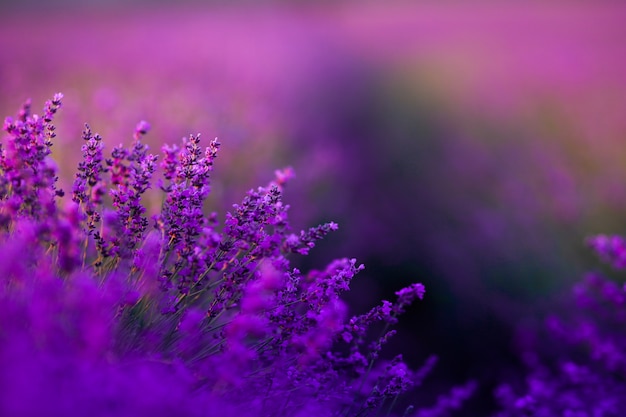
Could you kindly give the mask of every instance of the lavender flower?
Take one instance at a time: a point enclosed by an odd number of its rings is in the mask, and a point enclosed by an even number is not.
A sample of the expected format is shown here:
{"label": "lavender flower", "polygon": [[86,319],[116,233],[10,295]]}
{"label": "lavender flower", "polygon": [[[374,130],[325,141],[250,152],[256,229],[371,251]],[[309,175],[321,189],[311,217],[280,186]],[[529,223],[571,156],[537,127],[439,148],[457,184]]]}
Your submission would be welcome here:
{"label": "lavender flower", "polygon": [[615,268],[620,269],[626,268],[626,241],[620,236],[597,235],[588,239],[587,240],[589,246],[606,262],[610,264]]}
{"label": "lavender flower", "polygon": [[[323,269],[303,273],[290,265],[290,256],[304,255],[338,225],[332,222],[293,234],[288,221],[288,206],[282,203],[282,190],[293,170],[276,171],[276,180],[250,192],[227,215],[221,228],[214,213],[205,216],[203,207],[210,190],[210,177],[220,144],[214,139],[203,151],[198,134],[184,140],[182,147],[163,147],[161,190],[165,193],[162,210],[150,228],[143,199],[157,170],[157,158],[140,139],[150,130],[146,121],[137,124],[130,149],[119,145],[106,160],[102,138],[85,125],[83,155],[72,189],[71,202],[55,187],[56,175],[47,158],[54,134],[53,117],[61,104],[59,94],[44,107],[44,116],[31,115],[29,101],[16,118],[4,122],[8,137],[0,158],[0,213],[2,221],[0,236],[0,329],[0,415],[170,415],[183,416],[236,415],[305,416],[313,413],[324,416],[362,416],[374,411],[392,413],[398,397],[420,383],[435,363],[431,359],[420,371],[412,372],[399,355],[389,362],[378,361],[383,345],[396,333],[389,328],[412,302],[424,296],[424,287],[418,283],[397,292],[397,302],[386,301],[366,314],[347,319],[347,307],[340,297],[363,266],[354,259],[340,258]],[[367,328],[379,321],[386,323],[382,336],[371,341]],[[453,394],[457,405],[465,395]]]}

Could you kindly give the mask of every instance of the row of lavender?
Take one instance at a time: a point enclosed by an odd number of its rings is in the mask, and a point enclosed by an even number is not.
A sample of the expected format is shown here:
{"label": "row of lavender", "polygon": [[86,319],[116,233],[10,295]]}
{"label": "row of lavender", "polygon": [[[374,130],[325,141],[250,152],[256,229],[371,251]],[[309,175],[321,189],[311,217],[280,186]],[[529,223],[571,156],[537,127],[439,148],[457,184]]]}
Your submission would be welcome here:
{"label": "row of lavender", "polygon": [[[46,103],[43,115],[31,114],[30,103],[24,105],[16,118],[6,118],[3,128],[7,135],[0,153],[1,293],[0,362],[2,366],[0,406],[3,415],[240,415],[364,415],[373,411],[393,413],[398,396],[421,382],[435,362],[432,358],[418,371],[409,370],[400,355],[387,362],[377,360],[384,343],[395,334],[390,328],[409,305],[426,293],[421,283],[398,290],[396,303],[385,301],[365,314],[347,318],[346,306],[339,297],[362,267],[353,259],[337,259],[323,269],[304,273],[290,266],[290,257],[307,254],[316,242],[338,226],[331,222],[294,234],[287,219],[288,205],[282,203],[282,189],[292,173],[289,169],[277,172],[273,183],[248,192],[241,204],[234,205],[220,228],[216,214],[204,215],[203,204],[210,191],[209,180],[220,143],[214,140],[203,150],[198,135],[185,139],[181,148],[164,146],[160,163],[141,140],[150,128],[146,122],[138,123],[131,148],[115,147],[110,158],[104,158],[102,138],[85,125],[83,152],[70,196],[57,186],[56,170],[49,157],[56,133],[52,120],[61,105],[61,94]],[[457,406],[474,389],[471,383],[420,413],[440,413]],[[143,198],[154,182],[164,195],[160,214],[147,218]],[[379,321],[385,324],[379,337],[368,336],[368,328]],[[153,179],[160,165],[161,175]]]}
{"label": "row of lavender", "polygon": [[[209,415],[213,413],[264,415],[364,415],[370,412],[434,416],[459,408],[476,387],[473,381],[441,397],[434,405],[406,408],[399,395],[418,385],[434,365],[432,358],[420,370],[410,371],[400,356],[388,362],[377,360],[383,344],[395,333],[389,328],[412,301],[424,297],[424,287],[417,283],[397,292],[396,303],[385,301],[365,314],[347,318],[346,307],[339,297],[363,266],[350,259],[333,260],[326,268],[303,273],[290,265],[290,257],[307,255],[316,242],[338,226],[332,222],[297,233],[291,232],[281,195],[292,170],[278,171],[271,185],[253,190],[227,214],[221,228],[216,213],[206,216],[203,209],[219,144],[215,139],[203,150],[196,135],[185,140],[182,147],[164,146],[161,161],[140,141],[150,128],[145,121],[137,125],[131,148],[117,147],[105,159],[102,138],[85,126],[83,154],[70,195],[58,188],[56,170],[49,157],[56,133],[52,120],[61,104],[61,95],[46,103],[42,117],[31,113],[28,102],[15,118],[6,118],[0,158],[0,224],[2,231],[0,360],[3,368],[0,408],[8,415],[50,414],[134,415],[149,412],[159,415]],[[499,415],[616,415],[624,406],[624,337],[617,331],[623,323],[624,290],[594,273],[575,289],[580,303],[593,314],[548,320],[550,335],[558,334],[559,349],[551,353],[554,343],[526,342],[523,357],[530,369],[526,388],[503,381],[496,394],[504,409]],[[617,267],[623,267],[626,244],[619,238],[598,237],[590,241],[593,247]],[[163,195],[160,213],[148,219],[144,200],[154,182]],[[379,338],[368,334],[366,329],[376,322],[384,323]]]}

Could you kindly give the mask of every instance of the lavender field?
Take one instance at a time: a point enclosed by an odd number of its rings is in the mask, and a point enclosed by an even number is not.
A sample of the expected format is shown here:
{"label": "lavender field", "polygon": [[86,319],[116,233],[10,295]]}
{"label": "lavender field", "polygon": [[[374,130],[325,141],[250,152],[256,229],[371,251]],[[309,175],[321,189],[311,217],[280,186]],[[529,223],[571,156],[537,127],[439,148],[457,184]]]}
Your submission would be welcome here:
{"label": "lavender field", "polygon": [[0,148],[0,415],[15,416],[494,416],[626,416],[625,304],[626,210],[626,80],[626,8],[618,3],[413,5],[408,2],[223,4],[188,2],[177,4],[37,4],[0,4],[0,113],[4,119]]}

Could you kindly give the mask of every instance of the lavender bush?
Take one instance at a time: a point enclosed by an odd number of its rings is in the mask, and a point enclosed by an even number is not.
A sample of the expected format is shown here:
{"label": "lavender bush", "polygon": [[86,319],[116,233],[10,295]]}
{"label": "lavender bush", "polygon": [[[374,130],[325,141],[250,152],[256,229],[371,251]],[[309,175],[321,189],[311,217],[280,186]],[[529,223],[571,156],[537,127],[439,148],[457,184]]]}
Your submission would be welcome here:
{"label": "lavender bush", "polygon": [[[281,201],[282,188],[293,174],[290,169],[279,171],[271,184],[251,191],[227,213],[221,227],[216,212],[205,216],[204,205],[220,143],[215,139],[203,150],[198,135],[185,138],[181,146],[163,146],[161,158],[151,154],[142,139],[150,127],[145,121],[136,126],[131,147],[117,146],[106,159],[102,138],[85,125],[83,155],[70,194],[57,187],[56,169],[49,157],[55,134],[53,119],[61,104],[61,93],[45,104],[43,115],[32,114],[28,101],[15,118],[6,118],[3,130],[8,134],[0,150],[0,368],[0,414],[16,416],[122,415],[185,416],[234,415],[293,416],[297,415],[354,416],[405,411],[394,406],[399,396],[420,382],[435,363],[431,358],[420,371],[412,372],[399,356],[387,362],[378,359],[383,345],[395,332],[389,328],[412,302],[425,296],[423,284],[413,284],[397,292],[396,302],[385,301],[364,314],[348,318],[346,306],[339,297],[362,267],[353,259],[336,259],[323,269],[303,272],[289,266],[291,256],[307,255],[317,241],[338,227],[332,222],[293,234],[287,219],[288,206]],[[471,383],[441,399],[432,410],[421,410],[419,415],[439,415],[457,407],[474,388]],[[161,212],[149,218],[145,201],[155,183],[163,194]],[[372,338],[367,329],[379,322],[382,335]]]}
{"label": "lavender bush", "polygon": [[[525,388],[516,390],[510,383],[500,386],[496,393],[503,409],[496,417],[515,417],[532,416],[543,417],[556,416],[579,417],[596,416],[600,417],[622,416],[626,407],[626,335],[623,329],[626,321],[626,287],[599,273],[590,273],[574,287],[573,297],[562,313],[549,316],[540,342],[523,353],[529,370]],[[623,237],[600,235],[588,239],[589,246],[607,263],[614,268],[623,270],[625,266],[626,242]]]}

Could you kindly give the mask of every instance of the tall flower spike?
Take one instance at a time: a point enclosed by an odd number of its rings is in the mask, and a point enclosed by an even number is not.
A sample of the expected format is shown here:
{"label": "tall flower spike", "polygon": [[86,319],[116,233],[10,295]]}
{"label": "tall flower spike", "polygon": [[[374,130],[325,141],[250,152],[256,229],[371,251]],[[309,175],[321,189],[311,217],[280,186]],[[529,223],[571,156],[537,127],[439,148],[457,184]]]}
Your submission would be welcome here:
{"label": "tall flower spike", "polygon": [[200,135],[192,136],[183,140],[183,148],[165,146],[163,149],[166,155],[161,165],[165,171],[164,178],[170,182],[161,187],[167,195],[158,223],[168,244],[166,248],[167,257],[171,258],[170,254],[174,254],[173,262],[162,266],[162,282],[165,289],[175,287],[184,298],[192,286],[198,290],[202,280],[208,273],[208,269],[217,262],[216,255],[216,246],[209,243],[208,248],[199,245],[202,239],[208,238],[213,240],[212,225],[205,217],[203,211],[204,202],[210,190],[210,175],[220,144],[215,138],[203,152],[200,146]]}
{"label": "tall flower spike", "polygon": [[106,185],[102,177],[102,173],[109,171],[104,165],[102,138],[97,134],[93,135],[89,125],[85,123],[85,128],[83,132],[82,137],[85,142],[82,147],[83,156],[83,160],[79,163],[75,177],[72,193],[72,200],[81,206],[87,217],[88,234],[91,236],[96,228],[96,224],[100,222],[101,216],[97,206],[103,205],[103,198]]}
{"label": "tall flower spike", "polygon": [[[144,215],[146,210],[141,201],[141,197],[150,186],[152,176],[156,168],[157,157],[151,154],[147,154],[148,147],[139,140],[149,129],[147,122],[140,122],[137,126],[134,133],[134,141],[131,151],[125,150],[120,147],[114,149],[112,158],[108,164],[111,166],[112,182],[118,186],[110,191],[114,208],[116,209],[118,218],[118,226],[122,228],[121,245],[118,249],[121,258],[129,258],[143,239],[149,223]],[[122,157],[126,158],[128,165],[123,162]]]}
{"label": "tall flower spike", "polygon": [[3,149],[0,158],[0,166],[4,179],[0,185],[0,190],[4,195],[2,211],[8,214],[35,216],[39,218],[51,217],[56,209],[54,198],[63,194],[61,190],[57,190],[55,185],[57,178],[55,169],[46,158],[50,153],[51,139],[54,135],[54,127],[51,123],[55,114],[61,105],[62,94],[58,94],[50,101],[46,102],[43,117],[31,113],[29,100],[25,103],[16,120],[9,117],[5,119],[4,130],[9,134],[7,147]]}
{"label": "tall flower spike", "polygon": [[62,93],[58,93],[54,95],[52,100],[46,102],[44,110],[44,117],[43,117],[45,128],[46,138],[45,143],[47,147],[47,154],[51,154],[50,148],[53,144],[52,140],[56,137],[55,126],[51,124],[55,114],[61,106],[61,101],[63,97]]}

